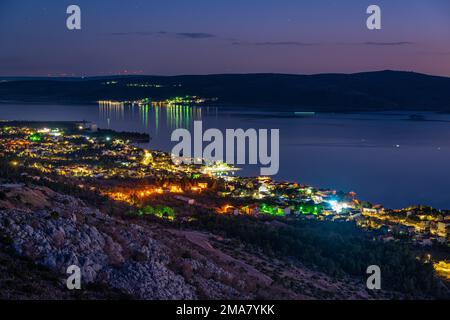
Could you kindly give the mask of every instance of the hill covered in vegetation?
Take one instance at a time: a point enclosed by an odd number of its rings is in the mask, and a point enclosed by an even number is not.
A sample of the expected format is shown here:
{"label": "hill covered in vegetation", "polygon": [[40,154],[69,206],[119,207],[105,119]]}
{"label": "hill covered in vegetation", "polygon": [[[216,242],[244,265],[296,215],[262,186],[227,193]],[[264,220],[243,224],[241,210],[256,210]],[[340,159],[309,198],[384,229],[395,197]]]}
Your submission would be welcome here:
{"label": "hill covered in vegetation", "polygon": [[101,100],[113,100],[117,101],[136,100],[147,98],[157,101],[183,96],[197,96],[214,100],[215,105],[233,105],[255,107],[276,106],[282,108],[294,108],[298,111],[333,112],[368,111],[399,110],[450,112],[450,78],[427,75],[409,72],[386,71],[352,74],[329,74],[307,75],[272,74],[236,74],[165,76],[126,76],[79,78],[4,78],[0,83],[0,102],[91,103]]}

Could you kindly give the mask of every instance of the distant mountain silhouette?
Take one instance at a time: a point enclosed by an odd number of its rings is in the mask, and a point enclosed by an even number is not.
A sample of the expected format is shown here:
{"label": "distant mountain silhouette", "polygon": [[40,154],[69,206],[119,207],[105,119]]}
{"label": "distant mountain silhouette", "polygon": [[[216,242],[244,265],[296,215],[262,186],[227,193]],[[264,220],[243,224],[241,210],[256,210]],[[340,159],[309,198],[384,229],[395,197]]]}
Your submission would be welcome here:
{"label": "distant mountain silhouette", "polygon": [[0,101],[63,103],[94,103],[99,100],[134,100],[147,97],[157,100],[176,96],[193,95],[210,98],[218,97],[217,105],[231,105],[257,107],[276,106],[281,108],[294,107],[298,110],[311,111],[327,111],[340,112],[363,111],[404,110],[420,110],[450,112],[450,78],[426,75],[412,72],[381,71],[351,74],[292,75],[284,74],[228,74],[172,76],[122,76],[79,78],[42,78],[36,79],[4,78],[0,83]]}

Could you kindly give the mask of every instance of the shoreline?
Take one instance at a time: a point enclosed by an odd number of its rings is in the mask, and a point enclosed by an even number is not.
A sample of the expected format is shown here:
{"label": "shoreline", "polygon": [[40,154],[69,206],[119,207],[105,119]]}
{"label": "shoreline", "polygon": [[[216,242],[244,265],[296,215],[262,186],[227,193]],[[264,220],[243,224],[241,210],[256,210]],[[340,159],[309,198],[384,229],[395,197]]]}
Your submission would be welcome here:
{"label": "shoreline", "polygon": [[[148,143],[151,139],[150,135],[142,133],[132,132],[120,132],[110,129],[103,129],[99,128],[97,132],[81,131],[78,128],[79,123],[90,124],[92,123],[88,121],[30,121],[10,120],[0,121],[0,127],[10,126],[25,127],[29,127],[35,129],[44,127],[64,129],[68,130],[68,134],[79,133],[99,137],[109,135],[113,140],[114,138],[128,140],[137,148],[151,152],[156,152],[163,153],[170,156],[170,152],[164,150],[154,149],[150,149],[143,146],[140,144]],[[411,204],[402,208],[385,208],[389,210],[402,210],[408,207],[427,207],[434,208],[426,204]],[[282,179],[283,180],[268,177],[276,183],[283,184],[298,184],[297,181]],[[322,191],[332,190],[333,189],[318,186],[305,185],[305,187],[311,188]],[[253,175],[249,176],[242,176],[236,175],[236,178],[245,179],[256,179],[262,177]],[[441,211],[450,211],[450,208],[435,208]],[[337,192],[348,193],[342,190],[335,190]],[[235,167],[238,172],[242,168]],[[373,204],[372,202],[368,201],[368,202]]]}
{"label": "shoreline", "polygon": [[[10,126],[25,127],[29,127],[35,129],[44,127],[48,127],[52,129],[56,128],[66,130],[68,134],[79,133],[93,137],[109,137],[112,139],[117,139],[128,140],[136,147],[142,150],[146,150],[152,152],[158,152],[170,155],[169,151],[158,149],[151,149],[142,145],[150,142],[151,138],[149,134],[125,131],[120,132],[112,129],[106,129],[98,128],[96,132],[92,132],[87,129],[79,130],[78,125],[82,123],[87,124],[94,124],[89,121],[43,121],[11,120],[0,120],[0,127]],[[385,207],[383,203],[373,202],[370,200],[362,200],[374,204],[380,205],[389,210],[403,210],[410,207],[421,207],[419,206],[434,208],[441,211],[450,211],[450,208],[437,208],[430,205],[417,203],[415,204],[410,203],[406,205],[398,207]],[[299,182],[286,179],[278,179],[270,177],[274,182],[279,183],[296,184]],[[331,190],[334,188],[311,185],[306,185],[304,186],[320,190]],[[237,175],[236,178],[247,179],[256,179],[260,176],[250,175]],[[339,192],[347,193],[351,191],[335,190]],[[243,169],[240,167],[235,167],[238,171]],[[405,119],[405,121],[414,121],[412,120]],[[427,121],[437,121],[435,120],[424,120]]]}
{"label": "shoreline", "polygon": [[[267,104],[223,103],[209,103],[211,104],[186,105],[190,107],[207,108],[209,107],[221,109],[225,108],[230,110],[242,108],[248,109],[248,111],[260,112],[271,111],[299,113],[313,113],[317,115],[330,114],[338,114],[342,115],[347,114],[381,114],[400,113],[405,113],[413,115],[419,113],[439,114],[444,115],[450,115],[450,111],[442,111],[430,109],[408,108],[386,108],[382,107],[373,109],[353,109],[347,109],[331,108],[328,110],[323,110],[328,107],[322,106],[304,106],[273,104]],[[48,100],[44,101],[40,100],[33,101],[19,100],[0,100],[0,107],[3,105],[49,105],[54,106],[58,105],[67,106],[99,106],[98,101],[68,101],[66,100],[62,101]],[[292,115],[291,118],[301,118],[304,116]]]}
{"label": "shoreline", "polygon": [[81,121],[35,121],[13,120],[0,120],[0,127],[11,126],[37,128],[47,127],[51,129],[61,129],[66,131],[69,133],[76,133],[83,134],[94,137],[107,136],[114,140],[114,138],[128,140],[134,143],[148,143],[151,139],[150,134],[135,132],[123,132],[107,129],[97,128],[96,124],[92,122],[83,120]]}

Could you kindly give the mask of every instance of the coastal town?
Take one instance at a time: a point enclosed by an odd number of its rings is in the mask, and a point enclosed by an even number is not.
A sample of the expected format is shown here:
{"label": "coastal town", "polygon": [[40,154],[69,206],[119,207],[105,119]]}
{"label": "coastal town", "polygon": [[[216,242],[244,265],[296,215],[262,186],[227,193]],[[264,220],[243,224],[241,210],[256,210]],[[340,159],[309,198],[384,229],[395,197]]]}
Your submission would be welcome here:
{"label": "coastal town", "polygon": [[135,141],[145,139],[142,135],[127,134],[98,129],[95,124],[86,122],[56,123],[27,123],[1,122],[0,127],[1,144],[0,155],[11,172],[19,172],[22,181],[37,183],[63,183],[79,189],[88,191],[124,205],[128,213],[138,216],[154,216],[165,221],[190,222],[199,215],[213,212],[218,215],[266,217],[290,220],[294,219],[328,221],[339,223],[353,223],[374,235],[374,239],[385,242],[404,242],[415,248],[423,261],[433,263],[436,273],[446,279],[450,279],[450,212],[420,205],[402,209],[391,209],[357,199],[357,193],[315,188],[292,182],[278,182],[268,177],[239,177],[238,169],[221,162],[211,163],[174,164],[170,154],[160,151],[144,149],[136,146]]}

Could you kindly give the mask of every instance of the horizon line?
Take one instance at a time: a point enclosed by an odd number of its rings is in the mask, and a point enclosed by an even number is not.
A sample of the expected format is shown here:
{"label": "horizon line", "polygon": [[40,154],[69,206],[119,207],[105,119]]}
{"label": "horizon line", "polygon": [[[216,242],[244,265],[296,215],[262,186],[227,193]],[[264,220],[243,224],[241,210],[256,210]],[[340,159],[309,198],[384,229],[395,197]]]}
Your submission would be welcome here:
{"label": "horizon line", "polygon": [[164,77],[168,78],[173,77],[205,76],[219,76],[242,75],[275,75],[298,76],[309,76],[332,75],[353,75],[369,73],[381,73],[385,72],[404,73],[409,73],[423,75],[427,76],[449,78],[450,75],[442,75],[432,74],[410,70],[379,69],[379,70],[348,72],[334,72],[312,73],[295,73],[273,72],[256,72],[240,73],[236,72],[224,73],[215,73],[193,74],[178,74],[172,75],[150,74],[116,74],[104,75],[100,74],[96,75],[67,75],[63,74],[59,75],[17,75],[13,76],[9,75],[0,75],[0,79],[13,78],[32,78],[65,79],[82,79],[97,78],[120,77]]}

